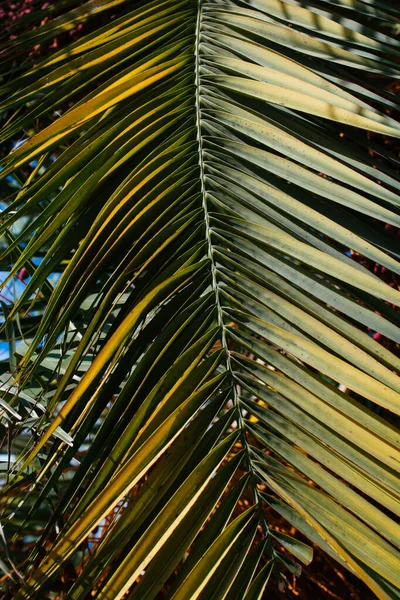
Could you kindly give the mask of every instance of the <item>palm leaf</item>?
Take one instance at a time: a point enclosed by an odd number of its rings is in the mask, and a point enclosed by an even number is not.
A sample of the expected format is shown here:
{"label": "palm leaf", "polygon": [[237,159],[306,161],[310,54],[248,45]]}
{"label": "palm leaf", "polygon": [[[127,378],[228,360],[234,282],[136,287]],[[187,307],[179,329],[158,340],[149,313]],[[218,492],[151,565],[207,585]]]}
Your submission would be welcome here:
{"label": "palm leaf", "polygon": [[[400,436],[395,424],[400,411],[399,361],[394,350],[400,339],[398,311],[400,292],[367,269],[368,261],[399,275],[398,249],[384,224],[400,228],[398,163],[381,139],[400,137],[400,123],[389,115],[399,109],[397,97],[386,88],[399,74],[400,47],[394,35],[399,11],[385,1],[209,0],[152,1],[92,0],[81,6],[75,0],[47,8],[50,21],[0,46],[5,65],[0,95],[3,144],[28,131],[28,138],[2,160],[2,177],[17,177],[22,186],[8,198],[0,225],[4,241],[1,259],[9,274],[4,286],[24,267],[31,275],[21,295],[6,310],[5,336],[11,347],[10,371],[2,373],[1,404],[15,459],[8,465],[2,510],[7,542],[12,550],[28,527],[36,544],[21,557],[20,580],[11,577],[15,564],[3,566],[15,599],[46,597],[61,581],[74,600],[93,595],[101,599],[132,598],[262,598],[270,577],[282,581],[312,559],[312,549],[302,541],[274,530],[266,520],[265,505],[273,508],[312,541],[365,582],[379,598],[399,597]],[[13,60],[84,22],[93,28],[74,42],[16,71]],[[59,575],[71,561],[79,571],[69,584]],[[48,278],[52,272],[63,273],[53,289]],[[369,330],[388,338],[384,346],[369,335]],[[39,166],[26,175],[33,160]],[[103,531],[94,544],[93,531]]]}

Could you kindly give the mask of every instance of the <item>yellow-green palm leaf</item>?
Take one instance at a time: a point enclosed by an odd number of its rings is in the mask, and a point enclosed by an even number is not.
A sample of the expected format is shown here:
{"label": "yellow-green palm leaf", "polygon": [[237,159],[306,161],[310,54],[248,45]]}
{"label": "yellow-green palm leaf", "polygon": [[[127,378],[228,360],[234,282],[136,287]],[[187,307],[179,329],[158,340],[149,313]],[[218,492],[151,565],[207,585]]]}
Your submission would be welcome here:
{"label": "yellow-green palm leaf", "polygon": [[[395,35],[400,10],[388,2],[331,0],[157,0],[134,3],[124,0],[93,0],[83,5],[71,0],[47,9],[51,20],[0,45],[4,66],[0,97],[3,147],[23,135],[23,143],[3,157],[1,176],[21,182],[1,214],[2,264],[11,271],[5,287],[23,267],[31,275],[21,296],[5,310],[4,338],[10,342],[10,369],[0,375],[4,426],[9,432],[3,447],[14,455],[3,490],[2,517],[8,554],[0,565],[8,576],[4,584],[16,600],[47,597],[67,565],[76,565],[75,578],[65,585],[70,599],[254,599],[264,597],[267,583],[296,572],[313,558],[311,547],[270,527],[264,508],[270,506],[361,580],[380,598],[398,598],[400,593],[400,435],[396,425],[400,411],[399,361],[393,350],[400,341],[399,315],[400,292],[366,268],[368,262],[399,276],[399,247],[385,225],[400,228],[398,163],[383,139],[400,138],[397,97],[385,88],[400,75],[400,47]],[[83,24],[85,35],[41,59],[24,63],[27,51]],[[34,544],[21,565],[11,550],[32,529]],[[53,272],[63,273],[55,287],[48,278]],[[389,342],[381,345],[369,332],[380,334]]]}

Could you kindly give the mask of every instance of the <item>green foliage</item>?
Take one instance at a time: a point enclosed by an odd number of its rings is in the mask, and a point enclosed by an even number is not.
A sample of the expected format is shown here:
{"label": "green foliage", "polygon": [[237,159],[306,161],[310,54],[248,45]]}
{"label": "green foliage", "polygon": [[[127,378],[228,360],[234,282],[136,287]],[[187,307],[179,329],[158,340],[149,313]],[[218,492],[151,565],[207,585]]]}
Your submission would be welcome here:
{"label": "green foliage", "polygon": [[[1,175],[23,182],[1,215],[2,267],[10,269],[9,281],[24,268],[30,276],[21,297],[5,309],[4,339],[10,342],[10,368],[1,374],[3,450],[11,459],[6,463],[2,505],[4,593],[16,600],[53,598],[117,600],[262,599],[270,579],[281,582],[312,560],[312,547],[269,526],[264,508],[270,506],[307,537],[365,582],[379,598],[399,598],[400,435],[395,426],[400,410],[399,360],[391,350],[399,343],[399,290],[381,280],[350,255],[349,250],[399,276],[398,248],[384,224],[400,227],[397,163],[382,136],[400,138],[397,97],[384,89],[399,73],[400,46],[394,35],[400,10],[382,0],[157,0],[134,3],[124,0],[92,0],[88,3],[62,2],[60,15],[0,46],[3,68],[0,102],[3,145],[25,132],[26,140],[3,158]],[[23,60],[31,49],[83,24],[88,25],[87,34],[40,59]],[[47,277],[54,272],[63,273],[54,290]],[[382,334],[392,345],[378,343],[368,331]]]}

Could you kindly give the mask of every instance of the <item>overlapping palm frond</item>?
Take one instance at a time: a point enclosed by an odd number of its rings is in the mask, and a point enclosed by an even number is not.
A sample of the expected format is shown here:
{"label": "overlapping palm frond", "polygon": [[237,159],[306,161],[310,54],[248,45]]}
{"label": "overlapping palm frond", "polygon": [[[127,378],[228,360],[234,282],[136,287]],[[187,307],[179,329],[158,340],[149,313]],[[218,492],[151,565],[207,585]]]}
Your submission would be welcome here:
{"label": "overlapping palm frond", "polygon": [[[392,350],[399,341],[399,291],[374,275],[348,251],[400,275],[398,247],[384,225],[400,226],[398,160],[388,152],[381,136],[400,138],[397,97],[384,87],[400,74],[400,46],[394,36],[400,11],[390,2],[367,0],[157,0],[134,3],[124,0],[92,0],[85,4],[63,2],[59,16],[1,46],[5,74],[0,91],[3,144],[10,143],[24,131],[24,142],[3,158],[1,176],[17,176],[23,183],[3,211],[0,229],[7,242],[1,259],[11,278],[25,268],[29,274],[23,293],[7,310],[8,339],[19,336],[10,370],[1,375],[5,444],[14,456],[3,491],[2,521],[9,554],[2,564],[9,576],[4,584],[16,600],[45,597],[60,585],[72,600],[98,599],[262,599],[270,576],[279,580],[312,560],[311,547],[268,526],[264,508],[270,505],[309,539],[363,580],[379,598],[399,598],[400,436],[395,424],[400,411],[399,359]],[[15,72],[15,58],[81,24],[95,24],[82,38]],[[32,530],[30,554],[13,549]],[[32,330],[20,323],[36,307]],[[76,571],[70,581],[59,575],[68,564]],[[394,344],[381,345],[368,332],[377,332]],[[47,279],[54,271],[62,275],[54,290]],[[87,542],[100,527],[98,542]],[[29,216],[17,233],[11,228]]]}

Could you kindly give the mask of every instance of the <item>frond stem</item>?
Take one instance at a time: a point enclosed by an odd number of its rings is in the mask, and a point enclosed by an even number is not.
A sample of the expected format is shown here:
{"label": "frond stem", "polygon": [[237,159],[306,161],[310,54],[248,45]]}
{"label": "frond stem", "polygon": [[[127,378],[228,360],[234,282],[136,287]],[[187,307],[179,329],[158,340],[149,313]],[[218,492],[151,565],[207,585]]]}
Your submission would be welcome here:
{"label": "frond stem", "polygon": [[201,100],[200,96],[201,90],[200,67],[200,45],[202,14],[202,0],[199,0],[196,26],[195,47],[195,95],[197,135],[202,203],[205,221],[205,231],[207,243],[207,252],[211,267],[212,279],[211,283],[216,299],[218,325],[221,327],[221,343],[226,355],[226,368],[230,375],[232,384],[233,398],[233,403],[236,409],[238,424],[241,434],[241,443],[243,448],[246,452],[249,471],[252,473],[253,491],[255,502],[259,505],[262,516],[262,526],[266,536],[268,533],[268,529],[262,509],[260,496],[256,483],[256,478],[252,466],[250,458],[250,449],[247,439],[237,386],[235,382],[227,338],[226,329],[224,322],[217,278],[217,267],[215,261],[211,236],[212,232],[207,201],[207,194],[205,184],[205,174],[203,158],[203,148],[201,118]]}

